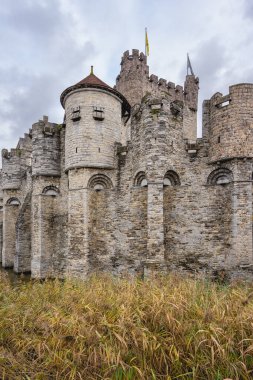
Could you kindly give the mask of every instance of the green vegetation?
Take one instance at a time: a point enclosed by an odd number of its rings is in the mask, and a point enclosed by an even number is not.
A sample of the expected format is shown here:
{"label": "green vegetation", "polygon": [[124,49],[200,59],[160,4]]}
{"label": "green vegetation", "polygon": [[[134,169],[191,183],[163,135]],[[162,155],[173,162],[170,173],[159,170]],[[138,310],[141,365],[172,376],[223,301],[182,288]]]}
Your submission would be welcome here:
{"label": "green vegetation", "polygon": [[159,379],[199,379],[221,380],[226,378],[237,379],[253,379],[253,306],[252,297],[253,285],[234,284],[226,286],[204,281],[170,276],[143,281],[130,279],[115,279],[105,276],[92,277],[87,282],[75,281],[60,281],[30,282],[12,286],[4,275],[0,277],[0,378],[4,380],[23,379],[47,380],[82,379],[86,380],[97,379],[129,380],[134,379],[154,380]]}

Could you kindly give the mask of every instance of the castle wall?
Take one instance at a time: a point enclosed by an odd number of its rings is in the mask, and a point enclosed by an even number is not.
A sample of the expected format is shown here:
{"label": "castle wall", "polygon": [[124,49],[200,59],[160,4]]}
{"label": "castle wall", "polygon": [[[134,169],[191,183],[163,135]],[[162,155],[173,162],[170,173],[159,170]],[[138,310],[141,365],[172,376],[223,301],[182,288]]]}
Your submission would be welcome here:
{"label": "castle wall", "polygon": [[[97,175],[105,176],[111,180],[114,188],[115,183],[114,172],[109,170],[86,168],[69,170],[68,219],[68,248],[67,271],[70,275],[77,275],[85,277],[93,267],[95,271],[94,263],[101,261],[108,267],[110,259],[107,257],[112,255],[114,251],[113,225],[114,215],[113,209],[114,203],[115,191],[112,189],[98,191],[89,188],[89,180]],[[105,230],[96,226],[105,226]],[[105,254],[105,247],[110,248]],[[99,238],[97,240],[97,234],[99,234]]]}
{"label": "castle wall", "polygon": [[3,150],[3,169],[0,173],[0,251],[4,267],[13,267],[17,273],[31,271],[34,278],[77,276],[83,278],[97,271],[107,271],[113,274],[145,275],[154,270],[167,270],[201,272],[211,274],[223,270],[228,271],[234,276],[252,272],[253,264],[252,224],[253,120],[253,85],[245,84],[231,86],[228,95],[224,96],[218,93],[203,103],[203,139],[196,139],[196,127],[198,80],[194,75],[188,75],[183,88],[149,73],[146,57],[135,50],[124,53],[121,72],[115,87],[132,103],[131,119],[126,126],[122,123],[121,100],[106,90],[95,88],[79,88],[65,94],[66,125],[51,124],[45,116],[18,142],[17,148],[10,151]]}
{"label": "castle wall", "polygon": [[165,259],[171,269],[179,268],[184,270],[197,271],[201,270],[208,271],[218,268],[226,268],[230,267],[230,258],[228,255],[231,250],[232,216],[232,202],[231,185],[227,185],[226,189],[220,186],[201,186],[193,190],[190,186],[172,187],[164,187],[164,194],[165,252]]}
{"label": "castle wall", "polygon": [[[114,153],[114,144],[121,141],[121,130],[122,126],[121,115],[121,101],[114,95],[102,90],[96,89],[84,89],[70,93],[65,99],[66,118],[66,144],[65,148],[66,152],[66,170],[76,167],[90,167],[111,168],[115,168]],[[103,120],[98,120],[94,119],[95,114],[94,107],[103,110]],[[73,121],[73,111],[76,107],[80,107],[80,120]]]}
{"label": "castle wall", "polygon": [[143,266],[147,256],[147,187],[140,187],[135,180],[135,165],[133,171],[133,164],[137,164],[141,157],[133,159],[133,148],[131,142],[125,147],[118,147],[118,169],[116,177],[117,189],[115,195],[115,199],[117,214],[116,227],[114,233],[116,244],[113,273],[119,274],[143,275]]}

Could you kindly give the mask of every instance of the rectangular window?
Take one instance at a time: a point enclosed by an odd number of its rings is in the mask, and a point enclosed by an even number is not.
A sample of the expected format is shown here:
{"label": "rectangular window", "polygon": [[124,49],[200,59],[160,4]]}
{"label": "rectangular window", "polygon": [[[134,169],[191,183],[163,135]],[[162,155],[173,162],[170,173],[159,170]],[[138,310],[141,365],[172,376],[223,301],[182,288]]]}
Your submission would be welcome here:
{"label": "rectangular window", "polygon": [[72,113],[71,120],[76,121],[80,120],[81,119],[80,112],[80,106],[77,107],[73,108],[72,109]]}
{"label": "rectangular window", "polygon": [[100,121],[104,120],[104,108],[102,107],[95,107],[94,105],[93,110],[93,118],[96,120],[100,120]]}

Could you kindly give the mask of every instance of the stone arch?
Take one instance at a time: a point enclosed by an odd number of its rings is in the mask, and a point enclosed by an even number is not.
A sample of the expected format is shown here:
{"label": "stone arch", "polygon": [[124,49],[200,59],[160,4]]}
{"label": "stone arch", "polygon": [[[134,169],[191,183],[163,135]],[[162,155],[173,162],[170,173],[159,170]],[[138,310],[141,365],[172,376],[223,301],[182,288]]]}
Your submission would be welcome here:
{"label": "stone arch", "polygon": [[8,199],[6,203],[8,205],[16,205],[20,206],[20,202],[18,198],[14,197],[12,197]]}
{"label": "stone arch", "polygon": [[59,190],[56,186],[50,185],[48,186],[47,186],[43,189],[42,194],[46,195],[55,196],[59,195],[60,191]]}
{"label": "stone arch", "polygon": [[92,175],[88,182],[87,188],[88,186],[87,194],[89,215],[88,216],[88,230],[89,242],[88,240],[89,250],[88,265],[90,270],[101,271],[112,271],[112,266],[116,243],[114,233],[117,223],[115,216],[117,213],[115,199],[115,192],[113,189],[113,182],[107,175],[99,173],[98,174]]}
{"label": "stone arch", "polygon": [[167,171],[164,177],[163,184],[164,182],[164,186],[179,186],[180,184],[180,179],[178,175],[175,171],[171,170]]}
{"label": "stone arch", "polygon": [[88,184],[88,188],[96,190],[111,189],[113,188],[113,184],[110,178],[107,176],[103,174],[95,174],[89,179]]}
{"label": "stone arch", "polygon": [[232,182],[233,180],[233,175],[232,171],[226,168],[220,168],[216,169],[210,173],[207,179],[207,184],[210,185],[224,185]]}
{"label": "stone arch", "polygon": [[148,184],[146,177],[146,175],[144,171],[141,171],[137,173],[134,180],[134,185],[137,187],[146,187]]}

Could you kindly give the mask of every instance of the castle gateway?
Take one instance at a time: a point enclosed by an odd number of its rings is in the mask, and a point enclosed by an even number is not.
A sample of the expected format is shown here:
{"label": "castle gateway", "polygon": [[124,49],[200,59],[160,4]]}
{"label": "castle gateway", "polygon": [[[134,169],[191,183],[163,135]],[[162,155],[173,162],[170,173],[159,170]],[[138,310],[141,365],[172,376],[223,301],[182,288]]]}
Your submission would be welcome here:
{"label": "castle gateway", "polygon": [[125,51],[121,64],[121,71],[114,88],[109,87],[92,73],[86,78],[65,90],[61,96],[61,103],[65,111],[64,123],[60,125],[49,122],[47,117],[34,124],[31,130],[20,139],[16,148],[2,151],[2,167],[0,187],[0,249],[3,268],[13,267],[16,273],[31,272],[34,278],[77,276],[84,278],[93,271],[107,271],[113,274],[127,273],[134,274],[145,274],[152,270],[182,270],[210,273],[225,270],[233,276],[250,276],[253,264],[252,233],[253,108],[253,84],[240,84],[231,86],[227,95],[217,93],[203,104],[203,138],[196,138],[197,120],[198,78],[187,74],[183,88],[149,73],[146,56],[134,49],[131,54]]}

